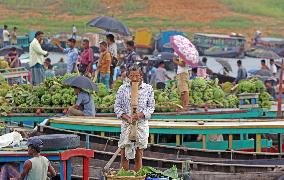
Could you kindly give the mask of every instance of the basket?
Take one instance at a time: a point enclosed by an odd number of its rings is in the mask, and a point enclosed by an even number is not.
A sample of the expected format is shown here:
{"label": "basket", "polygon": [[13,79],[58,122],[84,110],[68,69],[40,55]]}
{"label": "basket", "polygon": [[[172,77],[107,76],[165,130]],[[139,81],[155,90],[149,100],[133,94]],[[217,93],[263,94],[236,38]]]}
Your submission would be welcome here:
{"label": "basket", "polygon": [[106,178],[106,180],[127,180],[125,179],[130,180],[145,180],[145,176],[121,176],[111,175],[107,175]]}

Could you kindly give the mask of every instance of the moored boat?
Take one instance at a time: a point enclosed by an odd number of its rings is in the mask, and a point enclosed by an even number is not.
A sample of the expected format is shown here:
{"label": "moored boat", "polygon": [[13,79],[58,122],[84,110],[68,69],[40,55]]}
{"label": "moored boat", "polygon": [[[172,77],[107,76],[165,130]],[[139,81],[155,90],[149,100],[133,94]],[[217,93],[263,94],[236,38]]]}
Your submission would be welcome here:
{"label": "moored boat", "polygon": [[201,55],[211,56],[215,57],[234,58],[240,58],[244,57],[245,44],[246,42],[245,37],[236,35],[231,35],[211,34],[195,33],[193,39],[193,43],[196,47],[200,54]]}
{"label": "moored boat", "polygon": [[[178,121],[167,119],[169,120],[161,120],[149,121],[150,131],[150,142],[153,143],[177,146],[181,145],[187,147],[218,150],[233,149],[235,150],[242,149],[254,148],[256,152],[261,152],[263,146],[264,147],[268,148],[272,147],[272,140],[262,138],[261,134],[279,134],[279,139],[284,132],[284,123],[281,119],[275,120],[268,119],[264,120],[258,119],[234,119],[226,120],[218,119],[208,120],[202,119],[190,121]],[[58,128],[80,131],[101,133],[101,135],[112,133],[120,133],[120,126],[121,122],[115,118],[65,117],[60,118],[50,118],[50,126]],[[201,141],[192,141],[191,138],[201,134]],[[253,134],[255,139],[250,139],[247,134]],[[278,147],[282,147],[282,141],[278,141],[280,146]],[[226,141],[223,137],[226,137]],[[281,148],[279,150],[281,153]]]}

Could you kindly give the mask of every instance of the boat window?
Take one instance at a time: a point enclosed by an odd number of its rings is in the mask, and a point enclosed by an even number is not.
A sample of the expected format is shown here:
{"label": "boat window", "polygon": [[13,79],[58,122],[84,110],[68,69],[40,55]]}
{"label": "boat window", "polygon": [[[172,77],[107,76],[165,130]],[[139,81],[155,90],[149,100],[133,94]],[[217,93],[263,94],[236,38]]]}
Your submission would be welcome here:
{"label": "boat window", "polygon": [[223,47],[224,45],[224,39],[218,38],[214,38],[213,41],[212,45],[214,46]]}
{"label": "boat window", "polygon": [[244,40],[240,39],[239,38],[236,42],[236,47],[242,47],[240,46],[244,45]]}

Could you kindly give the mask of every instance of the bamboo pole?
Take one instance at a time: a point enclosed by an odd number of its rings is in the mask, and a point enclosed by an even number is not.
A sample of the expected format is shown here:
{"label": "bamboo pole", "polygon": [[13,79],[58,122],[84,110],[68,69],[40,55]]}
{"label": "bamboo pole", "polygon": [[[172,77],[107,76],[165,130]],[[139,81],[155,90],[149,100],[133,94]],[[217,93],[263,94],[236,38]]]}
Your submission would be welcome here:
{"label": "bamboo pole", "polygon": [[282,59],[280,71],[280,76],[279,85],[278,100],[278,108],[277,115],[278,117],[282,117],[282,87],[283,81],[282,83],[283,79],[283,59]]}
{"label": "bamboo pole", "polygon": [[[131,82],[131,114],[137,113],[136,112],[138,104],[138,94],[139,82]],[[130,123],[130,127],[129,140],[132,141],[136,141],[137,137],[137,121],[136,121],[131,124]]]}

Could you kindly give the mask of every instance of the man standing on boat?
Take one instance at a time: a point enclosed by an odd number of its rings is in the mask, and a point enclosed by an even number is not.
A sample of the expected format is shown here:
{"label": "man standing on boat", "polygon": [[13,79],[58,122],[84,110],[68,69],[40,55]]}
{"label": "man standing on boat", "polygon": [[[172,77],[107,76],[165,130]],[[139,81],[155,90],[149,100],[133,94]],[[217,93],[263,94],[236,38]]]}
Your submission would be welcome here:
{"label": "man standing on boat", "polygon": [[187,107],[189,103],[189,91],[188,87],[189,73],[189,68],[185,61],[180,58],[177,58],[175,55],[172,62],[178,66],[177,71],[176,80],[177,78],[177,85],[178,89],[181,94],[181,99],[182,105],[185,111],[186,109],[187,111]]}
{"label": "man standing on boat", "polygon": [[238,73],[236,79],[235,78],[234,84],[237,84],[239,81],[247,78],[247,73],[246,69],[242,66],[242,62],[243,61],[239,60],[237,62],[238,69]]}
{"label": "man standing on boat", "polygon": [[277,71],[277,67],[276,67],[274,59],[270,59],[270,70],[274,77],[276,77]]}
{"label": "man standing on boat", "polygon": [[127,41],[126,44],[127,50],[128,52],[126,56],[125,55],[125,60],[124,62],[126,66],[127,69],[129,67],[137,61],[137,55],[135,51],[135,45],[134,41]]}
{"label": "man standing on boat", "polygon": [[29,50],[30,64],[29,62],[30,68],[32,81],[32,85],[37,85],[43,82],[45,77],[44,76],[44,57],[47,57],[49,53],[41,48],[41,43],[43,42],[44,34],[43,32],[39,31],[37,32],[36,32],[34,40],[30,43]]}
{"label": "man standing on boat", "polygon": [[[154,94],[152,86],[147,84],[143,82],[143,75],[142,71],[138,65],[134,64],[135,65],[130,66],[127,72],[127,75],[131,82],[122,85],[118,90],[115,103],[114,110],[118,118],[122,119],[121,132],[120,139],[118,145],[121,150],[121,167],[126,170],[130,169],[129,168],[129,159],[135,159],[135,163],[134,170],[138,172],[142,165],[143,149],[147,148],[149,134],[149,130],[148,121],[151,117],[151,114],[154,112],[155,106]],[[132,82],[137,82],[137,80],[139,84],[138,91],[138,104],[136,112],[132,114],[131,101],[131,87]],[[129,138],[131,124],[136,121],[137,123],[136,141],[130,141]]]}
{"label": "man standing on boat", "polygon": [[72,38],[69,38],[67,42],[68,48],[65,48],[61,47],[60,43],[58,43],[56,44],[58,48],[66,54],[67,58],[67,73],[73,73],[77,71],[77,62],[79,54],[77,48],[75,48],[76,40]]}

